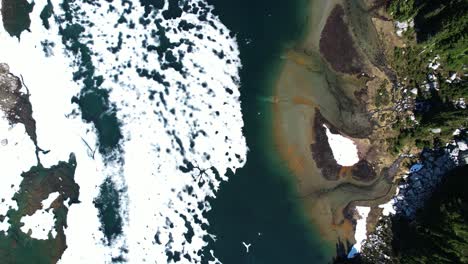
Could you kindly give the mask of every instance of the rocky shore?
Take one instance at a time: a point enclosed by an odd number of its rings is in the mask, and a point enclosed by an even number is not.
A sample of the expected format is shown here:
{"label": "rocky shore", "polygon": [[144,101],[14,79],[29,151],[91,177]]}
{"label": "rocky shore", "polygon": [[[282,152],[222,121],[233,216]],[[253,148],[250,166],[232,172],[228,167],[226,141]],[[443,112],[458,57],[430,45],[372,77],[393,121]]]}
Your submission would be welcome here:
{"label": "rocky shore", "polygon": [[[413,165],[408,174],[404,176],[398,187],[398,192],[389,203],[391,204],[396,215],[406,217],[410,219],[414,218],[418,209],[422,208],[424,204],[441,181],[444,175],[457,166],[468,164],[468,148],[467,144],[468,140],[466,136],[457,136],[457,138],[443,148],[437,149],[424,149],[420,156],[420,162]],[[467,133],[463,132],[461,134],[465,135]]]}
{"label": "rocky shore", "polygon": [[11,125],[19,123],[24,125],[27,133],[37,148],[36,122],[33,117],[32,112],[33,112],[31,103],[29,99],[30,95],[28,90],[19,77],[10,72],[10,68],[8,64],[0,62],[0,111],[4,112],[7,120]]}
{"label": "rocky shore", "polygon": [[444,147],[437,149],[425,149],[420,153],[419,162],[411,166],[410,170],[402,179],[398,185],[397,193],[388,203],[378,206],[383,209],[382,215],[373,229],[362,244],[362,249],[360,253],[360,258],[366,263],[372,262],[377,263],[394,263],[392,259],[393,252],[392,245],[394,238],[394,231],[392,231],[392,225],[395,219],[404,219],[408,221],[412,221],[416,218],[418,210],[423,208],[426,202],[436,190],[444,177],[456,168],[468,164],[468,134],[466,130],[464,131],[457,130],[454,134],[454,139]]}

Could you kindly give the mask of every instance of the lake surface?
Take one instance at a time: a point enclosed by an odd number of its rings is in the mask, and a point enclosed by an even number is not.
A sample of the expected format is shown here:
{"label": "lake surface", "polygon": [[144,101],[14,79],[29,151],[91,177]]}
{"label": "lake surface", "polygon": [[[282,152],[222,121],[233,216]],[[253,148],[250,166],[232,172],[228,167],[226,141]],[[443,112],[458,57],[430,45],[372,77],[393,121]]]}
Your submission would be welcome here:
{"label": "lake surface", "polygon": [[[140,6],[133,7],[131,18],[139,18],[137,26],[132,22],[119,26],[120,33],[106,20],[102,20],[97,14],[108,15],[114,13],[114,19],[122,21],[115,10],[86,5],[87,17],[101,26],[72,24],[72,15],[78,15],[81,5],[77,2],[63,10],[62,18],[70,17],[69,26],[52,34],[58,44],[63,37],[70,57],[76,56],[78,63],[73,76],[74,85],[82,82],[81,91],[72,101],[80,107],[82,121],[93,124],[96,132],[96,155],[102,154],[106,170],[96,171],[96,182],[87,182],[83,172],[76,177],[81,186],[82,204],[70,208],[75,216],[87,206],[94,214],[99,213],[100,229],[95,215],[95,229],[80,233],[89,234],[85,243],[78,233],[67,236],[68,249],[62,259],[65,263],[80,256],[81,244],[91,246],[98,241],[91,232],[104,233],[100,241],[105,241],[97,255],[104,256],[109,249],[114,249],[113,262],[128,258],[128,263],[158,259],[180,259],[181,255],[193,264],[200,258],[204,264],[213,255],[223,263],[328,263],[335,254],[335,242],[325,238],[316,226],[312,225],[311,214],[318,213],[308,208],[297,188],[297,180],[288,162],[280,154],[276,139],[278,130],[274,109],[278,92],[276,87],[285,69],[292,62],[284,58],[306,34],[316,40],[320,37],[320,30],[310,31],[310,23],[323,17],[321,5],[328,5],[326,1],[297,0],[293,1],[242,0],[238,1],[208,0],[215,8],[214,12],[232,34],[228,38],[222,29],[218,32],[199,26],[186,52],[180,48],[182,44],[165,45],[166,34],[174,34],[177,20],[181,14],[176,1],[169,1],[169,11],[162,11],[163,18],[151,26],[160,29],[147,37],[147,9]],[[182,128],[192,119],[194,129],[200,120],[208,117],[212,122],[237,121],[219,130],[228,134],[241,127],[237,113],[213,111],[211,105],[204,105],[207,114],[183,114],[199,107],[188,104],[208,101],[214,103],[229,98],[234,106],[237,98],[232,89],[218,89],[218,94],[210,99],[203,88],[210,87],[220,88],[208,74],[200,76],[207,84],[183,72],[173,54],[196,55],[192,48],[207,36],[208,41],[199,49],[211,51],[211,44],[222,51],[234,51],[232,35],[236,36],[243,68],[240,73],[242,112],[244,124],[243,132],[249,149],[246,164],[242,168],[246,146],[240,133],[234,133],[232,141],[205,125],[201,133],[185,133]],[[327,86],[321,83],[322,74],[310,77],[316,89],[311,90],[297,85],[298,89],[310,91],[314,98],[322,100],[327,107],[320,106],[325,118],[340,117],[336,109],[340,103],[333,99]],[[218,69],[225,69],[226,78],[220,83],[237,85],[237,52],[232,52],[232,58],[226,58],[227,54],[215,52],[218,64],[215,68],[207,62],[207,71],[191,69],[191,73],[203,73]],[[217,173],[207,174],[202,168],[212,166],[210,159],[225,165],[219,171],[241,168],[234,173],[228,173],[229,182],[222,182],[218,192],[211,192],[218,184]],[[87,159],[94,165],[94,155],[90,156],[80,137],[75,137],[76,147],[67,151],[82,151],[78,158],[79,167]],[[127,53],[131,46],[153,38],[158,39],[157,45],[165,52],[163,57],[153,46]],[[208,178],[211,187],[202,189],[200,182],[187,173],[197,169]],[[179,102],[178,92],[186,98],[188,91],[205,100]],[[287,125],[296,124],[300,127],[308,126],[288,110],[293,115],[285,120]],[[78,217],[69,217],[70,230],[81,230]],[[181,109],[179,118],[173,118],[177,109],[168,109],[165,104],[172,97],[172,104]],[[38,14],[36,9],[32,31],[39,39]],[[206,13],[185,26],[191,29],[206,18]],[[191,201],[194,186],[204,192],[196,201]],[[165,207],[165,198],[169,205],[174,201],[183,201],[179,208]],[[350,198],[339,193],[339,204],[346,204]],[[198,134],[204,135],[209,140],[195,144]],[[202,240],[208,244],[203,253],[198,252]],[[203,213],[210,225],[200,222],[198,218]],[[316,56],[318,69],[324,67],[320,56]],[[193,155],[184,151],[184,146],[196,150]],[[140,80],[138,87],[127,86],[135,80]],[[121,64],[120,72],[115,73],[114,64]],[[223,38],[232,41],[218,47]],[[99,63],[110,57],[115,63]],[[100,186],[98,196],[93,191],[93,186]],[[102,41],[101,46],[92,46],[93,41]],[[130,244],[130,250],[123,250],[125,242]],[[156,191],[162,198],[152,200]],[[145,66],[134,65],[143,61],[149,62]],[[70,102],[71,96],[64,96],[64,102]],[[127,197],[141,197],[138,202]],[[169,68],[175,70],[162,75]],[[130,219],[125,219],[128,211],[131,215]],[[123,53],[118,54],[123,42]],[[321,176],[313,170],[307,172]],[[38,80],[33,86],[41,86]],[[194,234],[198,240],[192,243]],[[98,53],[91,52],[102,47]],[[154,189],[147,186],[162,186]],[[205,28],[204,35],[198,33]]]}
{"label": "lake surface", "polygon": [[[222,184],[216,198],[211,203],[213,209],[208,214],[210,233],[216,235],[217,239],[212,248],[219,260],[226,263],[327,263],[334,252],[334,246],[322,240],[316,229],[311,225],[304,213],[302,201],[296,191],[295,180],[288,170],[286,165],[277,155],[277,151],[274,146],[273,133],[272,97],[275,83],[282,65],[281,54],[300,38],[305,29],[307,6],[308,1],[227,1],[213,0],[209,2],[215,6],[215,12],[226,26],[237,35],[243,67],[241,71],[241,95],[243,116],[245,124],[244,133],[250,150],[247,157],[247,164],[230,177],[228,182]],[[242,241],[251,245],[247,253]]]}
{"label": "lake surface", "polygon": [[[242,108],[245,125],[244,131],[250,151],[247,158],[247,164],[225,183],[212,203],[213,209],[209,214],[210,232],[218,236],[214,248],[217,258],[226,263],[327,263],[336,255],[335,244],[340,248],[339,256],[344,256],[354,241],[354,225],[352,221],[352,209],[356,204],[376,205],[392,192],[391,177],[386,177],[386,168],[373,172],[373,165],[380,156],[371,142],[373,124],[368,112],[366,103],[360,99],[359,93],[367,93],[366,78],[360,78],[359,73],[383,76],[374,59],[379,56],[379,41],[364,1],[321,0],[284,2],[276,1],[244,1],[232,3],[212,0],[216,12],[227,27],[237,34],[243,66],[241,73],[241,90]],[[357,166],[340,167],[323,146],[328,146],[328,141],[319,135],[323,124],[334,127],[334,131],[350,138],[359,146],[360,163],[372,169],[361,173]],[[250,251],[246,252],[243,243],[251,244]],[[334,170],[335,175],[325,175]]]}

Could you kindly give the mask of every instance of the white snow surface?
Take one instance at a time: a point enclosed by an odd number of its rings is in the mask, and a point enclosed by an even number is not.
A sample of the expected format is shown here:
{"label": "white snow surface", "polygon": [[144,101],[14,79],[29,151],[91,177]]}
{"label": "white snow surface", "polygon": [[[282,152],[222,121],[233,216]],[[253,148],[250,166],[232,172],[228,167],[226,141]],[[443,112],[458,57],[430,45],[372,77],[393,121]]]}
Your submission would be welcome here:
{"label": "white snow surface", "polygon": [[[76,253],[75,260],[84,263],[105,263],[110,257],[109,251],[102,242],[103,234],[99,230],[100,226],[97,209],[94,207],[93,200],[98,194],[98,187],[106,177],[98,154],[94,161],[88,154],[88,150],[82,141],[82,137],[92,146],[96,144],[96,137],[92,126],[84,123],[79,117],[68,116],[76,106],[71,104],[70,99],[80,91],[80,85],[72,81],[73,68],[66,66],[71,64],[71,59],[65,56],[60,37],[52,32],[58,30],[56,23],[51,23],[51,31],[45,31],[39,18],[39,14],[46,2],[45,0],[35,1],[35,6],[31,14],[32,22],[30,27],[31,32],[22,32],[20,43],[16,38],[10,37],[6,31],[0,30],[0,59],[10,66],[10,71],[17,76],[22,75],[31,94],[30,99],[33,110],[33,117],[36,121],[36,130],[39,146],[51,152],[39,155],[45,168],[55,165],[60,161],[68,161],[69,155],[74,152],[78,165],[75,174],[75,179],[80,187],[80,203],[72,206],[69,211],[67,219],[68,227],[65,231],[68,247],[64,254],[66,255],[80,247],[80,251],[83,257]],[[46,39],[55,43],[54,56],[46,57],[39,43]],[[18,158],[15,162],[21,164],[25,163],[24,158]],[[95,252],[86,256],[84,252]],[[19,183],[21,178],[18,173]]]}
{"label": "white snow surface", "polygon": [[[30,91],[39,146],[51,152],[41,155],[41,161],[46,168],[66,160],[72,152],[76,155],[77,164],[75,179],[80,187],[80,203],[69,206],[68,227],[65,231],[68,247],[59,263],[110,263],[112,257],[122,257],[129,263],[166,263],[168,251],[188,255],[191,259],[182,258],[179,263],[200,263],[203,257],[196,253],[208,244],[202,239],[208,234],[201,224],[209,224],[202,214],[211,208],[206,198],[214,197],[227,170],[235,170],[245,164],[247,148],[242,132],[243,123],[239,99],[239,82],[238,71],[241,66],[236,40],[229,35],[229,30],[208,10],[207,17],[217,28],[212,27],[208,22],[200,21],[196,14],[183,13],[181,18],[164,20],[160,12],[152,12],[155,16],[162,19],[161,26],[172,29],[165,31],[172,43],[186,38],[193,43],[192,52],[187,52],[188,45],[184,43],[173,49],[173,53],[181,62],[187,74],[183,75],[171,68],[162,67],[156,52],[149,52],[141,48],[143,40],[158,46],[160,41],[149,36],[152,30],[137,22],[145,10],[137,3],[98,2],[100,7],[88,2],[79,2],[83,17],[73,19],[77,23],[93,22],[93,26],[86,26],[80,41],[88,44],[93,53],[92,61],[96,69],[95,76],[104,76],[103,86],[110,90],[110,100],[116,104],[118,117],[122,123],[123,138],[120,153],[113,153],[125,162],[105,162],[106,158],[97,153],[92,157],[83,140],[91,146],[97,146],[96,130],[92,125],[84,123],[79,116],[69,115],[72,111],[81,112],[69,99],[80,92],[83,83],[72,81],[73,74],[78,68],[77,59],[66,50],[58,33],[58,25],[50,18],[51,30],[44,30],[39,14],[47,0],[36,0],[29,32],[22,32],[20,43],[1,29],[0,34],[0,60],[7,63],[15,75],[22,75]],[[108,175],[125,192],[122,199],[124,221],[123,234],[108,247],[100,228],[97,209],[92,205],[101,184]],[[16,186],[21,180],[18,173],[28,170],[34,162],[34,146],[26,140],[17,140],[24,149],[19,150],[11,143],[11,151],[5,151],[10,158],[12,181]],[[163,75],[169,86],[138,76],[136,67],[155,71]],[[202,28],[182,32],[176,28],[182,18]],[[51,56],[46,56],[39,43],[45,40],[54,43]],[[121,52],[114,54],[108,49],[117,45],[119,32],[124,35]],[[186,159],[200,169],[184,173],[180,168]],[[122,14],[135,23],[135,29],[116,22]],[[57,17],[64,17],[58,0],[52,0]],[[189,224],[195,234],[190,242],[184,236]],[[14,135],[25,137],[24,128],[17,124]],[[42,213],[40,221],[50,223],[50,216]],[[44,233],[33,230],[33,236],[44,237]],[[225,52],[223,57],[214,54],[213,50]],[[4,194],[10,198],[17,189]],[[221,177],[217,177],[211,168],[215,168]],[[205,36],[202,40],[197,37],[200,32]],[[25,224],[32,218],[24,217]],[[157,233],[160,244],[154,240]],[[148,99],[155,93],[155,100]],[[21,158],[17,157],[14,153],[21,153]],[[73,9],[78,4],[71,3]],[[130,62],[132,67],[124,67]],[[1,186],[10,186],[2,182]],[[164,9],[168,8],[167,0]],[[124,8],[131,12],[125,13]]]}
{"label": "white snow surface", "polygon": [[59,197],[60,193],[58,192],[52,192],[54,193],[50,193],[46,199],[42,201],[42,208],[44,209],[48,209],[55,200]]}
{"label": "white snow surface", "polygon": [[[14,194],[19,190],[19,186],[22,180],[21,173],[27,171],[33,166],[37,164],[35,153],[35,148],[34,144],[27,134],[23,124],[18,124],[10,125],[3,112],[0,109],[0,141],[3,141],[0,145],[1,176],[0,193],[0,215],[5,216],[9,209],[18,209],[16,202],[12,199]],[[8,230],[9,226],[7,217],[3,222],[0,222],[0,231],[4,231]]]}
{"label": "white snow surface", "polygon": [[362,245],[363,241],[367,238],[367,217],[370,211],[370,207],[362,206],[356,206],[356,209],[360,217],[357,221],[356,229],[355,234],[355,238],[356,242],[348,254],[348,258],[353,258],[356,254],[360,252]]}
{"label": "white snow surface", "polygon": [[440,63],[436,62],[433,63],[432,61],[431,63],[429,63],[428,67],[434,69],[432,70],[436,70],[440,67]]}
{"label": "white snow surface", "polygon": [[462,141],[457,141],[457,145],[460,151],[464,151],[468,150],[468,146],[466,142]]}
{"label": "white snow surface", "polygon": [[399,193],[399,189],[398,186],[395,194],[387,203],[379,205],[378,207],[383,209],[382,213],[384,216],[393,215],[396,213],[394,206],[395,203]]}
{"label": "white snow surface", "polygon": [[452,74],[449,78],[450,81],[455,81],[453,80],[457,79],[457,73],[456,72]]}
{"label": "white snow surface", "polygon": [[3,222],[0,222],[0,232],[2,232],[6,233],[8,230],[10,226],[8,222],[9,218],[10,217],[5,217],[3,220]]}
{"label": "white snow surface", "polygon": [[22,217],[21,221],[24,225],[20,228],[24,233],[28,233],[30,229],[32,232],[31,237],[33,238],[45,240],[48,239],[49,232],[51,232],[52,237],[56,237],[56,231],[54,228],[55,223],[54,216],[52,209],[53,208],[49,209],[51,205],[59,196],[59,192],[53,192],[48,195],[48,198],[42,201],[42,209],[37,210],[34,214],[30,216],[29,215]]}
{"label": "white snow surface", "polygon": [[31,230],[31,237],[36,239],[43,240],[47,240],[50,232],[53,238],[57,235],[54,228],[55,222],[55,217],[52,209],[48,209],[43,208],[38,210],[31,216],[27,215],[22,217],[21,221],[24,225],[20,228],[22,232],[27,233]]}
{"label": "white snow surface", "polygon": [[355,164],[359,161],[358,152],[356,144],[350,139],[339,134],[333,134],[326,125],[322,125],[326,128],[327,139],[328,137],[328,142],[332,150],[333,155],[336,161],[339,165],[346,166],[351,166]]}
{"label": "white snow surface", "polygon": [[394,208],[395,201],[392,197],[387,203],[379,205],[378,207],[381,208],[383,208],[382,214],[385,216],[392,215],[396,213],[395,209]]}
{"label": "white snow surface", "polygon": [[407,31],[408,28],[414,27],[414,21],[412,20],[408,20],[410,21],[401,21],[403,22],[397,21],[395,22],[396,34],[400,37],[402,36],[405,31]]}
{"label": "white snow surface", "polygon": [[428,68],[430,68],[434,70],[437,70],[440,66],[441,64],[437,61],[441,58],[440,57],[439,55],[436,55],[430,62],[428,65]]}

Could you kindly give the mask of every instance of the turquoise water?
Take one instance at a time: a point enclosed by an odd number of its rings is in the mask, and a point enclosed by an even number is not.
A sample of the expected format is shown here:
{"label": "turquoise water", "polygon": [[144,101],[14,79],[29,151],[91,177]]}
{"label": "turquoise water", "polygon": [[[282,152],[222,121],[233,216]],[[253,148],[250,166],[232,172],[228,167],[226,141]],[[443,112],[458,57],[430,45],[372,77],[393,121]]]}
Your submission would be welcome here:
{"label": "turquoise water", "polygon": [[[208,1],[215,6],[215,12],[226,26],[237,35],[243,67],[241,74],[241,90],[242,108],[245,125],[244,132],[250,150],[247,159],[247,165],[229,177],[229,182],[223,184],[215,200],[211,202],[213,208],[208,216],[210,224],[208,230],[217,236],[217,241],[211,245],[216,257],[225,264],[257,263],[329,263],[325,252],[329,250],[312,227],[308,225],[293,186],[293,179],[275,156],[272,139],[271,104],[258,99],[272,94],[272,83],[280,65],[279,57],[282,50],[291,45],[295,39],[299,38],[304,29],[305,8],[308,1],[299,0],[293,1],[242,0],[237,1],[212,0]],[[251,243],[248,254],[242,242]]]}

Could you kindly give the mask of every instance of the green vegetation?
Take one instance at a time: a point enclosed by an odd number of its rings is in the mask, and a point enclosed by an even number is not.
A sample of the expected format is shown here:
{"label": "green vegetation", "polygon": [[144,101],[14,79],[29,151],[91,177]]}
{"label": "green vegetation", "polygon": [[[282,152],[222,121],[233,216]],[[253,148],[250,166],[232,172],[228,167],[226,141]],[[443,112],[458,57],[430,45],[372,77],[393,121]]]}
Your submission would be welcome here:
{"label": "green vegetation", "polygon": [[468,195],[466,191],[468,187],[468,165],[454,170],[446,175],[437,189],[421,210],[417,214],[416,218],[412,221],[394,216],[380,219],[376,230],[368,236],[368,241],[364,244],[361,255],[355,260],[342,263],[359,263],[372,264],[376,263],[395,264],[418,264],[431,263],[438,264],[461,263],[468,263]]}
{"label": "green vegetation", "polygon": [[401,219],[394,221],[393,226],[394,236],[399,238],[393,240],[393,245],[396,257],[400,263],[468,263],[468,194],[466,191],[468,188],[467,166],[457,169],[445,177],[440,187],[426,204],[425,208],[419,213],[415,221],[411,223],[405,220]]}
{"label": "green vegetation", "polygon": [[[415,146],[419,148],[426,146],[432,147],[450,140],[455,129],[468,126],[466,109],[457,108],[454,103],[463,97],[467,102],[468,94],[468,83],[466,78],[468,59],[468,1],[448,0],[425,1],[421,0],[394,0],[388,5],[387,10],[396,21],[414,21],[414,29],[409,29],[403,36],[407,46],[395,49],[394,55],[391,59],[391,65],[396,72],[403,88],[409,90],[416,88],[418,93],[415,99],[417,106],[414,112],[416,122],[401,117],[392,127],[400,132],[398,136],[388,140],[394,153],[400,153],[404,147]],[[436,63],[441,65],[435,70],[429,67],[429,63]],[[440,133],[432,133],[431,129],[441,129]],[[403,97],[413,96],[406,93]]]}
{"label": "green vegetation", "polygon": [[[412,121],[407,119],[403,120],[399,120],[393,125],[393,129],[399,132],[397,137],[387,139],[387,141],[391,146],[390,150],[394,154],[398,154],[402,152],[405,146],[415,146],[421,149],[425,147],[440,147],[445,143],[450,141],[453,137],[453,133],[457,128],[464,127],[468,127],[467,110],[465,109],[455,109],[446,105],[440,105],[440,107],[435,107],[426,112],[416,115],[417,124]],[[435,128],[440,128],[440,133],[435,133],[431,131]]]}
{"label": "green vegetation", "polygon": [[376,107],[379,107],[387,105],[390,103],[390,95],[386,88],[388,84],[388,80],[385,79],[381,84],[378,89],[375,98],[375,103]]}
{"label": "green vegetation", "polygon": [[[60,258],[66,248],[66,241],[64,229],[67,225],[67,216],[68,210],[67,206],[78,202],[79,191],[79,187],[74,180],[74,176],[76,165],[75,159],[72,154],[68,162],[62,162],[50,168],[45,168],[40,165],[32,167],[29,171],[22,174],[23,179],[20,185],[20,189],[13,198],[17,202],[18,210],[12,209],[8,211],[7,215],[10,226],[6,233],[0,231],[0,263],[11,264],[25,264],[34,263],[41,264],[56,263]],[[59,192],[60,194],[49,210],[53,210],[55,218],[55,229],[57,233],[54,239],[50,234],[47,240],[34,239],[27,234],[21,231],[21,220],[24,216],[34,214],[36,210],[41,209],[41,202],[54,192]],[[67,205],[65,205],[67,199]]]}
{"label": "green vegetation", "polygon": [[[414,20],[416,31],[416,39],[417,43],[423,45],[429,49],[435,54],[440,56],[444,66],[453,71],[460,71],[464,65],[468,64],[468,47],[467,43],[468,25],[468,1],[452,0],[435,0],[431,1],[423,0],[395,0],[390,3],[388,9],[389,13],[397,20],[401,21]],[[422,56],[421,59],[425,59],[429,52]]]}

